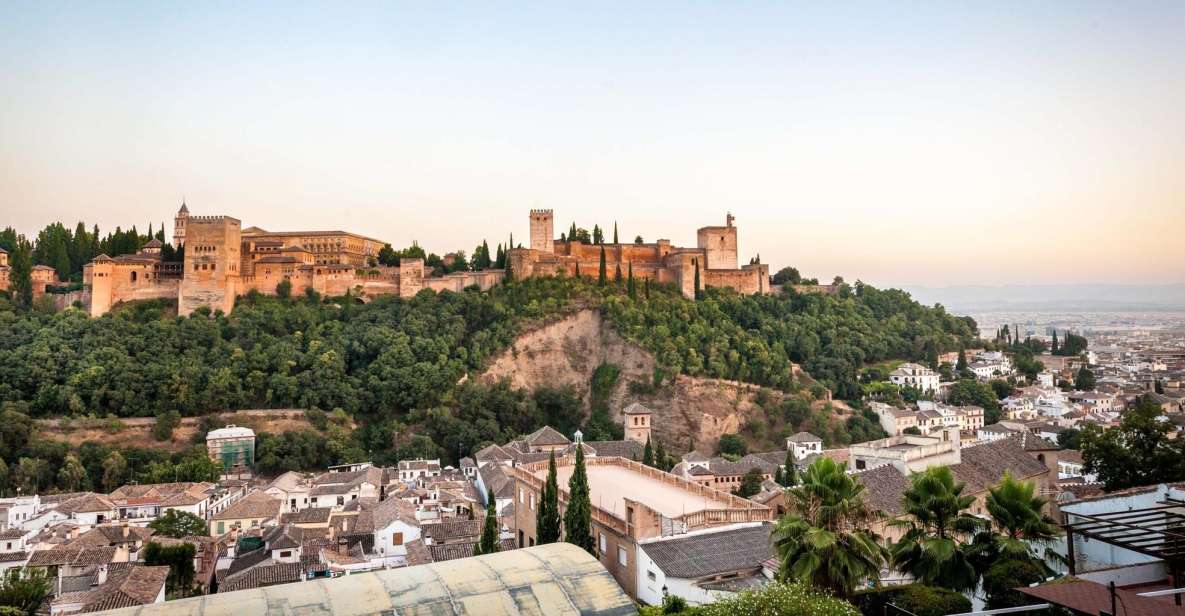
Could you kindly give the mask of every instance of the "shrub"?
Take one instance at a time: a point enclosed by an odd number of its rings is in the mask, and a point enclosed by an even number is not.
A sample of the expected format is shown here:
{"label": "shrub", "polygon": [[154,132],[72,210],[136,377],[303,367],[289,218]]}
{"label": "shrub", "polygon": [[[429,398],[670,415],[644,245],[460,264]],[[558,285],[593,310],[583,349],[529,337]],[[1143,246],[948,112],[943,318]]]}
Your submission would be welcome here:
{"label": "shrub", "polygon": [[1021,559],[1005,559],[994,563],[983,576],[983,587],[987,597],[987,607],[994,609],[999,608],[1014,607],[1031,603],[1028,597],[1012,589],[1041,581],[1045,578],[1045,574],[1041,566],[1032,561]]}
{"label": "shrub", "polygon": [[972,606],[969,600],[962,594],[942,588],[913,584],[909,585],[882,587],[858,592],[853,595],[852,600],[859,608],[860,612],[866,616],[883,616],[886,604],[891,603],[918,616],[944,616],[948,614],[956,614],[970,611]]}

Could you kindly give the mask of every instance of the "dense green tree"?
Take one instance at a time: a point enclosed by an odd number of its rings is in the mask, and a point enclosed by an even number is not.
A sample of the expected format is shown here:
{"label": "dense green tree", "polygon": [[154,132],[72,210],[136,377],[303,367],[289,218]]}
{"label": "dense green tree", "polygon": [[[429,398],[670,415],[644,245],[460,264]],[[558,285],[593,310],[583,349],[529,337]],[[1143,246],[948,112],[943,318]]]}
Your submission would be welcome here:
{"label": "dense green tree", "polygon": [[615,245],[619,243],[618,234],[618,228],[616,220],[614,223],[613,234],[613,242],[611,242]]}
{"label": "dense green tree", "polygon": [[12,567],[6,570],[0,580],[0,606],[16,609],[18,613],[32,616],[37,613],[53,586],[53,581],[47,574],[45,568]]}
{"label": "dense green tree", "polygon": [[558,477],[554,450],[549,454],[549,472],[538,505],[536,523],[537,544],[557,543],[561,537],[561,518],[558,491]]}
{"label": "dense green tree", "polygon": [[741,457],[747,454],[748,450],[743,438],[737,434],[724,434],[719,439],[717,445],[717,453],[723,455],[728,455]]}
{"label": "dense green tree", "polygon": [[748,498],[761,492],[764,475],[760,468],[756,467],[751,467],[742,478],[741,484],[734,493],[744,498]]}
{"label": "dense green tree", "polygon": [[1170,483],[1185,480],[1185,439],[1169,437],[1175,430],[1173,423],[1161,418],[1163,411],[1157,403],[1147,396],[1143,396],[1122,414],[1118,426],[1103,429],[1095,424],[1088,424],[1082,431],[1080,438],[1085,473],[1097,475],[1108,491],[1159,483]]}
{"label": "dense green tree", "polygon": [[667,453],[666,453],[661,440],[658,440],[656,445],[655,454],[655,465],[658,469],[669,472],[672,466],[669,462]]}
{"label": "dense green tree", "polygon": [[603,287],[607,282],[606,259],[606,255],[603,245],[600,250],[598,276],[598,284]]}
{"label": "dense green tree", "polygon": [[780,484],[786,487],[792,487],[798,484],[798,479],[799,475],[794,448],[788,448],[786,454],[783,464],[784,471],[782,476],[783,480]]}
{"label": "dense green tree", "polygon": [[73,454],[68,454],[65,459],[64,463],[58,471],[57,480],[57,486],[61,489],[68,492],[73,492],[81,490],[87,487],[88,479],[87,471],[82,465],[77,457]]}
{"label": "dense green tree", "polygon": [[32,266],[28,245],[20,238],[15,249],[10,251],[9,259],[10,271],[10,289],[17,308],[26,309],[32,308],[33,296],[33,290],[31,274]]}
{"label": "dense green tree", "polygon": [[156,542],[149,541],[144,550],[144,561],[147,566],[168,566],[170,570],[166,582],[166,587],[170,595],[183,597],[192,594],[195,576],[195,569],[194,564],[196,549],[192,543],[184,543],[166,546]]}
{"label": "dense green tree", "polygon": [[788,513],[778,521],[772,534],[773,543],[781,564],[777,576],[780,581],[799,580],[845,597],[866,580],[877,581],[887,554],[877,535],[868,529],[876,514],[868,508],[863,499],[864,486],[846,472],[846,468],[829,458],[821,457],[808,467],[802,477],[801,485],[788,489],[786,495]]}
{"label": "dense green tree", "polygon": [[631,260],[628,264],[627,293],[630,298],[636,298],[636,287],[634,278],[633,273],[632,264]]}
{"label": "dense green tree", "polygon": [[578,546],[597,557],[595,540],[592,535],[591,520],[591,501],[583,447],[576,447],[574,469],[569,481],[569,492],[567,508],[564,513],[564,541]]}
{"label": "dense green tree", "polygon": [[153,435],[156,440],[161,441],[167,441],[172,439],[173,433],[176,427],[180,425],[181,418],[180,413],[174,410],[163,411],[157,415],[153,427]]}
{"label": "dense green tree", "polygon": [[890,551],[894,567],[911,575],[922,584],[935,585],[962,591],[975,589],[979,579],[967,551],[965,540],[981,527],[981,521],[968,511],[975,499],[972,495],[963,495],[964,483],[956,481],[950,467],[936,466],[910,476],[911,486],[903,493],[903,512],[908,516],[891,523],[906,529],[902,538],[893,545]]}
{"label": "dense green tree", "polygon": [[482,532],[478,541],[474,547],[474,555],[491,554],[500,551],[500,531],[494,498],[490,498],[486,508],[486,515],[484,520]]}
{"label": "dense green tree", "polygon": [[644,447],[642,463],[648,466],[655,467],[654,454],[650,437],[648,436]]}
{"label": "dense green tree", "polygon": [[207,521],[201,517],[188,512],[175,509],[167,509],[163,514],[148,524],[148,528],[152,529],[156,535],[179,539],[189,536],[202,536],[207,534]]}
{"label": "dense green tree", "polygon": [[1060,354],[1060,347],[1058,337],[1056,330],[1054,330],[1052,334],[1051,350],[1051,354],[1056,356]]}
{"label": "dense green tree", "polygon": [[1060,448],[1076,450],[1080,448],[1081,436],[1081,430],[1074,428],[1066,428],[1059,431],[1057,437],[1057,443]]}
{"label": "dense green tree", "polygon": [[795,285],[801,283],[802,278],[797,269],[793,267],[784,267],[774,274],[771,278],[772,284],[785,285]]}
{"label": "dense green tree", "polygon": [[994,389],[987,384],[971,379],[965,379],[957,382],[950,388],[947,399],[950,404],[957,405],[972,405],[984,408],[985,414],[985,424],[997,423],[1000,417],[1000,406]]}
{"label": "dense green tree", "polygon": [[276,287],[276,295],[282,299],[287,299],[291,297],[292,287],[291,281],[286,278],[279,282]]}
{"label": "dense green tree", "polygon": [[1076,374],[1075,379],[1075,388],[1081,391],[1091,391],[1095,389],[1096,381],[1094,374],[1087,366],[1083,365]]}
{"label": "dense green tree", "polygon": [[128,464],[124,456],[117,452],[113,452],[102,462],[102,484],[104,492],[110,492],[123,485],[126,479],[128,471]]}

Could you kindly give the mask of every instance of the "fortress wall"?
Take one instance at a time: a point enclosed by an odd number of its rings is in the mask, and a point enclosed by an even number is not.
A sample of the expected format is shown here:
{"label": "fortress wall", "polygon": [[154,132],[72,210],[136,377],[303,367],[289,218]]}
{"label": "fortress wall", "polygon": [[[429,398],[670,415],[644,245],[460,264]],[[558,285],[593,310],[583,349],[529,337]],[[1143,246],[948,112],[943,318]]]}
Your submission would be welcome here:
{"label": "fortress wall", "polygon": [[705,287],[727,287],[735,289],[738,293],[753,294],[768,292],[768,268],[764,266],[743,269],[737,270],[701,270],[701,284]]}

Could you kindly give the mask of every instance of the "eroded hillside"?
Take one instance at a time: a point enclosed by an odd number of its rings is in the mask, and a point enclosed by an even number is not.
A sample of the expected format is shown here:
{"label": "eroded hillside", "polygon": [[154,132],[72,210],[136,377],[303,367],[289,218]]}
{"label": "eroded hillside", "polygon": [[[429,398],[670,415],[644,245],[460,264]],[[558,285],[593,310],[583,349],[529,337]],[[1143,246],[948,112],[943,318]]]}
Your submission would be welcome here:
{"label": "eroded hillside", "polygon": [[[505,378],[515,387],[529,389],[571,386],[587,400],[593,371],[603,363],[616,364],[622,372],[610,397],[610,408],[616,420],[621,421],[620,410],[631,402],[640,401],[654,411],[654,430],[658,437],[671,448],[681,451],[691,448],[710,451],[722,434],[743,432],[744,427],[754,421],[767,423],[767,411],[782,401],[783,393],[754,385],[716,379],[694,378],[681,375],[657,388],[652,387],[655,360],[648,351],[626,340],[604,321],[600,312],[594,309],[586,309],[520,335],[505,352],[496,356],[479,378],[489,384]],[[750,440],[768,440],[769,434],[750,435]],[[807,378],[796,369],[798,379]]]}

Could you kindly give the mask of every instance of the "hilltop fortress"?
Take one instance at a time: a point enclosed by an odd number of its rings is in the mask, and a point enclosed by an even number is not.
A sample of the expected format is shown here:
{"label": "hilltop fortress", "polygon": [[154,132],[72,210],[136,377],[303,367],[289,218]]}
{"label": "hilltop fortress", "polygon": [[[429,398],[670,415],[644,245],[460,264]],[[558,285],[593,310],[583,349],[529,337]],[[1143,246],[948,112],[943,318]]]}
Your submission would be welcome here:
{"label": "hilltop fortress", "polygon": [[764,264],[751,264],[738,268],[738,238],[733,215],[727,214],[724,226],[708,226],[697,229],[697,245],[693,248],[672,246],[669,240],[661,239],[654,243],[620,243],[588,244],[577,241],[554,239],[553,210],[531,210],[530,215],[530,249],[511,249],[509,257],[514,276],[528,276],[577,275],[598,277],[603,250],[607,275],[611,280],[619,270],[624,277],[631,271],[635,278],[674,284],[685,297],[694,297],[697,271],[701,287],[728,287],[745,294],[766,293],[770,291],[769,268]]}
{"label": "hilltop fortress", "polygon": [[[282,280],[290,282],[292,295],[301,295],[310,289],[324,295],[352,294],[361,298],[382,295],[413,296],[423,289],[459,291],[473,285],[485,290],[501,282],[506,272],[499,269],[426,276],[423,259],[404,258],[394,267],[376,265],[376,256],[386,242],[344,231],[270,232],[254,226],[243,229],[239,220],[228,216],[192,216],[184,203],[174,219],[173,244],[184,249],[183,262],[163,260],[161,241],[151,240],[135,255],[99,256],[83,268],[84,290],[80,299],[92,316],[102,315],[120,302],[145,299],[177,299],[179,315],[188,315],[201,306],[230,313],[236,297],[252,291],[274,296]],[[738,268],[737,229],[730,214],[723,225],[699,228],[695,248],[674,247],[668,239],[650,243],[585,244],[579,241],[555,240],[552,210],[530,211],[530,247],[510,249],[507,257],[515,277],[568,275],[598,276],[602,251],[610,279],[620,267],[621,275],[673,284],[687,297],[694,297],[697,274],[702,287],[729,287],[746,294],[770,292],[768,265],[752,264]]]}

